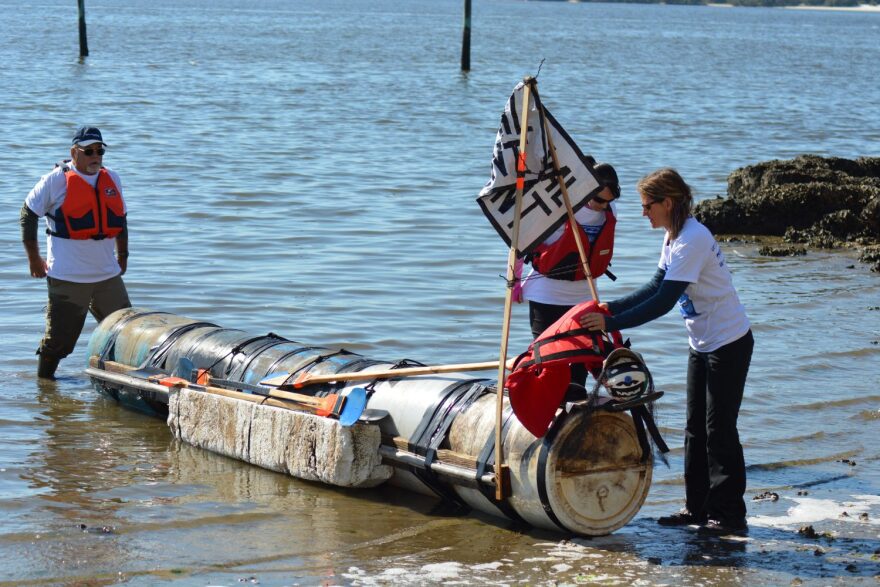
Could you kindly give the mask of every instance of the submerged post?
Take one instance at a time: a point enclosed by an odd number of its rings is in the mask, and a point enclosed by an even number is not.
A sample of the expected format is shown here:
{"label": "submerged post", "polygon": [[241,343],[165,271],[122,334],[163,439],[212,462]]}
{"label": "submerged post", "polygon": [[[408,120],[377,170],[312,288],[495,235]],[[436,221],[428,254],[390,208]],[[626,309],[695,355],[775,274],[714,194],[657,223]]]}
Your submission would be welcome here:
{"label": "submerged post", "polygon": [[86,57],[89,53],[88,49],[86,28],[85,13],[84,0],[78,0],[79,30],[79,36],[80,58]]}
{"label": "submerged post", "polygon": [[461,66],[461,71],[470,71],[470,48],[471,26],[471,0],[464,0],[464,23],[462,43]]}

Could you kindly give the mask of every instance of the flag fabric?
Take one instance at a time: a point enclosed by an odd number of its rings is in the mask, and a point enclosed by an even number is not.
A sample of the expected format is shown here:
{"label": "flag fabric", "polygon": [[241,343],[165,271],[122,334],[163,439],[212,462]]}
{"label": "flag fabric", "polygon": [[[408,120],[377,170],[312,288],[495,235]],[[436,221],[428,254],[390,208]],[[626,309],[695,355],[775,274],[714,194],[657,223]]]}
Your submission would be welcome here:
{"label": "flag fabric", "polygon": [[[519,235],[517,248],[520,255],[529,253],[566,221],[567,213],[545,132],[548,126],[573,209],[576,213],[601,188],[592,171],[595,161],[592,157],[584,155],[570,136],[547,110],[543,107],[533,84],[529,106],[526,153],[526,163]],[[512,243],[517,173],[516,168],[519,152],[522,106],[525,84],[521,81],[514,90],[505,107],[494,147],[491,178],[479,193],[477,200],[487,218],[509,247]]]}

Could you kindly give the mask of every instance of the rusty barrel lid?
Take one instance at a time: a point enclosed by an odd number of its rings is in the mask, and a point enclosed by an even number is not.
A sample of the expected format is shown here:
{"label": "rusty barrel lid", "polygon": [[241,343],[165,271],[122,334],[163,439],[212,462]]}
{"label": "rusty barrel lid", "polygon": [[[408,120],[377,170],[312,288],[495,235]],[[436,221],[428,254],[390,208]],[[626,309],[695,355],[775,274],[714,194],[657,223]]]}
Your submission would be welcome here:
{"label": "rusty barrel lid", "polygon": [[542,500],[549,505],[550,515],[558,525],[576,533],[595,536],[609,534],[626,524],[636,515],[647,497],[652,477],[652,462],[650,454],[645,461],[632,419],[628,414],[599,411],[594,413],[574,412],[562,423],[551,442],[545,443],[546,453],[542,459],[544,478]]}

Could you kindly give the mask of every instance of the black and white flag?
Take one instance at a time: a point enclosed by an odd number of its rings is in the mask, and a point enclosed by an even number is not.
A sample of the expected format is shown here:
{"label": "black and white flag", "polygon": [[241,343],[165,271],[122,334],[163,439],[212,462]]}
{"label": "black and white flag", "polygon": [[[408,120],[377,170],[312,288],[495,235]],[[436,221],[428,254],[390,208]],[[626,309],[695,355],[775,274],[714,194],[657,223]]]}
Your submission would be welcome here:
{"label": "black and white flag", "polygon": [[[596,160],[583,154],[572,139],[550,113],[542,107],[534,86],[530,96],[526,153],[526,166],[518,244],[519,255],[527,254],[542,242],[566,220],[567,212],[549,149],[544,125],[549,128],[560,167],[574,211],[578,211],[601,187],[591,172]],[[491,178],[481,190],[477,200],[484,213],[508,246],[512,243],[517,172],[516,168],[519,152],[522,104],[525,84],[521,81],[515,88],[505,107],[494,147]]]}

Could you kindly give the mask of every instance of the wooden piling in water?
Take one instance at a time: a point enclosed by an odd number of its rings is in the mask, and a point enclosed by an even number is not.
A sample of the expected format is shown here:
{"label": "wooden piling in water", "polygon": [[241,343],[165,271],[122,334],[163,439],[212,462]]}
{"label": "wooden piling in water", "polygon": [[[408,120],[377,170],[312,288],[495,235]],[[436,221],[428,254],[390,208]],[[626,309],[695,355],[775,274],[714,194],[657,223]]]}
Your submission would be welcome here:
{"label": "wooden piling in water", "polygon": [[471,26],[471,0],[464,0],[464,23],[462,43],[461,66],[461,71],[470,71],[470,48]]}
{"label": "wooden piling in water", "polygon": [[78,10],[79,32],[80,59],[86,57],[89,53],[88,48],[86,27],[85,14],[84,0],[78,0]]}

